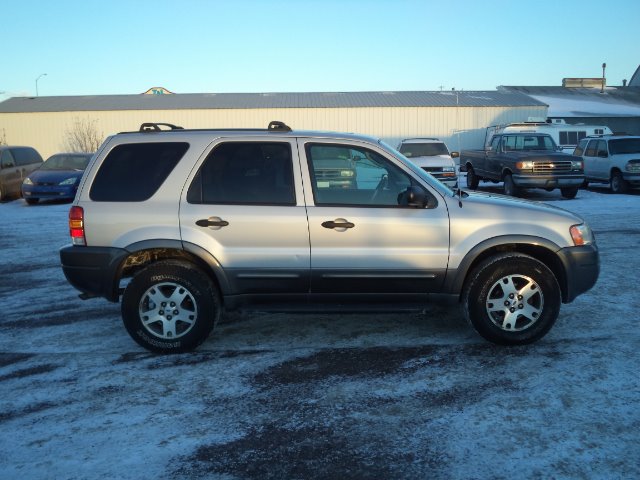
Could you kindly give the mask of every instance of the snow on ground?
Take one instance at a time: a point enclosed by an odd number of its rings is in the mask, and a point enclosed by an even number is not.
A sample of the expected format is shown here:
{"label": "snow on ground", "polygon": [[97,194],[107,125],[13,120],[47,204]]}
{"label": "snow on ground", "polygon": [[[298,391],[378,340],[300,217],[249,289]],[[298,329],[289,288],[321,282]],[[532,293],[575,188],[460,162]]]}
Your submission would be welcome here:
{"label": "snow on ground", "polygon": [[161,479],[428,478],[433,479],[640,478],[640,346],[638,282],[640,233],[640,193],[613,195],[603,188],[580,191],[576,200],[561,200],[558,192],[531,192],[530,197],[577,212],[593,226],[601,250],[602,272],[596,287],[562,309],[558,323],[540,343],[520,348],[498,347],[484,342],[462,319],[457,306],[435,305],[419,314],[229,314],[197,353],[161,357],[142,350],[130,339],[120,321],[119,305],[98,299],[81,302],[59,269],[58,248],[67,242],[67,204],[48,204],[29,207],[21,200],[0,204],[0,479]]}

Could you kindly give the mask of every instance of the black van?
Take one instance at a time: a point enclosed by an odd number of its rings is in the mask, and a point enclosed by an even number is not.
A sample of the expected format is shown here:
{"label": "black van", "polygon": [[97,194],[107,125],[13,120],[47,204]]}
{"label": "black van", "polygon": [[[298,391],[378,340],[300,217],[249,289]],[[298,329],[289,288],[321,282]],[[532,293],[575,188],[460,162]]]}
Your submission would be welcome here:
{"label": "black van", "polygon": [[27,175],[40,166],[44,162],[41,156],[33,147],[15,146],[0,146],[0,201],[8,197],[16,196],[20,196],[22,182]]}

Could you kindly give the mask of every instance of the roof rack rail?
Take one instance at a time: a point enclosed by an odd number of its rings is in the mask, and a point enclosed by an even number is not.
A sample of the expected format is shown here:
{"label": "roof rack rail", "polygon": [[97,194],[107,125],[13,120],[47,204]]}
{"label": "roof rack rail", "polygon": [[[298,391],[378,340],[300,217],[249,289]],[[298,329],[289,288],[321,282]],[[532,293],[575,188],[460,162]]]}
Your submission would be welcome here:
{"label": "roof rack rail", "polygon": [[143,123],[140,127],[140,132],[152,132],[163,131],[159,126],[164,126],[169,128],[169,130],[183,130],[183,127],[167,123]]}
{"label": "roof rack rail", "polygon": [[289,132],[293,131],[290,127],[283,122],[279,121],[271,121],[268,126],[267,129],[268,131]]}
{"label": "roof rack rail", "polygon": [[401,141],[416,140],[425,140],[440,141],[440,139],[439,138],[429,137],[414,137],[410,138],[406,138]]}

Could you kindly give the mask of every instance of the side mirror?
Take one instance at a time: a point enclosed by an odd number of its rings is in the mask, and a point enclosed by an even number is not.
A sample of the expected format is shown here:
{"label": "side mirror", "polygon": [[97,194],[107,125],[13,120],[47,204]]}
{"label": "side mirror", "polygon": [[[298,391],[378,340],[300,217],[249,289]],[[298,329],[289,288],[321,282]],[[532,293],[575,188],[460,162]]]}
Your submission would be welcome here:
{"label": "side mirror", "polygon": [[454,151],[450,153],[450,156],[453,158],[458,158],[459,156],[459,152],[455,151]]}
{"label": "side mirror", "polygon": [[437,202],[433,196],[428,194],[421,186],[413,185],[407,188],[405,192],[401,193],[398,200],[399,205],[404,205],[413,208],[433,208],[437,206]]}

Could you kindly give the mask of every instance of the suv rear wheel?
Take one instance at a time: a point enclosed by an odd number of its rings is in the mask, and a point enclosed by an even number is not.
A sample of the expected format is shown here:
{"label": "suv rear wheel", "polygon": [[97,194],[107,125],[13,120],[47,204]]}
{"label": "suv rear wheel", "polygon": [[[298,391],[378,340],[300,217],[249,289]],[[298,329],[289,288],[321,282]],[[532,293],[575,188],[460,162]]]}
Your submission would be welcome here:
{"label": "suv rear wheel", "polygon": [[122,302],[122,315],[124,324],[128,332],[135,341],[146,349],[160,353],[178,353],[192,350],[206,340],[220,316],[221,310],[220,298],[214,285],[207,275],[192,264],[174,260],[167,260],[152,264],[141,271],[131,280],[123,295]]}
{"label": "suv rear wheel", "polygon": [[561,302],[560,289],[553,273],[543,264],[534,258],[524,254],[510,253],[493,256],[480,263],[470,275],[463,291],[463,306],[465,316],[481,336],[494,343],[508,345],[528,344],[540,339],[550,330],[558,316]]}

